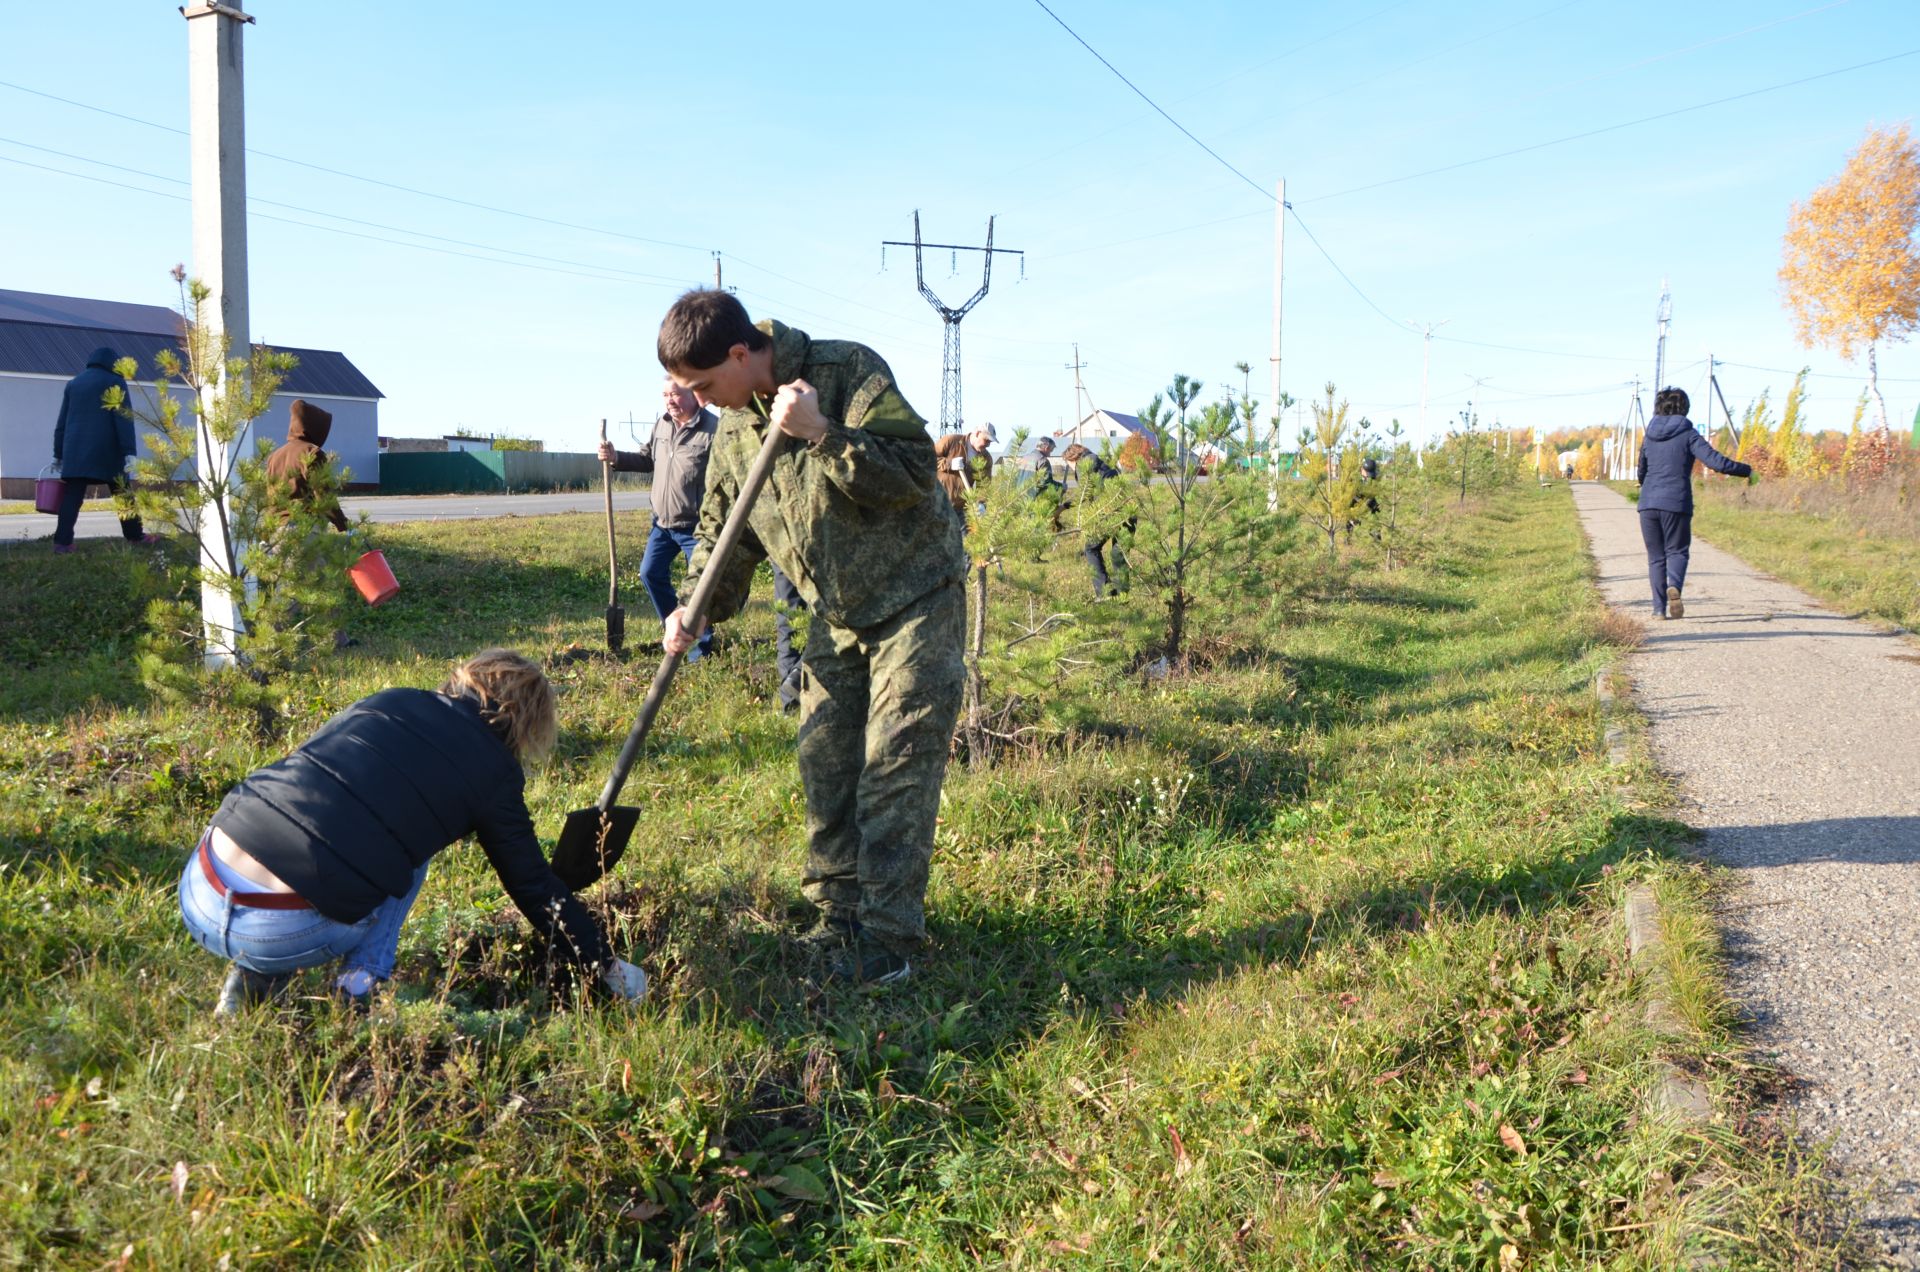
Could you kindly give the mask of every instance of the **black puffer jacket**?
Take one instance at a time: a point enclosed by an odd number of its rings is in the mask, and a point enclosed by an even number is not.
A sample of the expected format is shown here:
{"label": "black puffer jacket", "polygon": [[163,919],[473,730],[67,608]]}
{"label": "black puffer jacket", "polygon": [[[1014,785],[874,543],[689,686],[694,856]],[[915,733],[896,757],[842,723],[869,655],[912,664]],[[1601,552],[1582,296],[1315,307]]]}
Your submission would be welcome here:
{"label": "black puffer jacket", "polygon": [[541,853],[525,801],[523,772],[509,748],[482,717],[476,702],[419,689],[399,688],[379,692],[340,712],[290,756],[252,774],[228,795],[212,822],[328,918],[356,923],[386,899],[405,895],[415,869],[469,834],[476,836],[508,893],[533,927],[582,964],[598,967],[611,956],[604,935],[591,915],[552,871]]}

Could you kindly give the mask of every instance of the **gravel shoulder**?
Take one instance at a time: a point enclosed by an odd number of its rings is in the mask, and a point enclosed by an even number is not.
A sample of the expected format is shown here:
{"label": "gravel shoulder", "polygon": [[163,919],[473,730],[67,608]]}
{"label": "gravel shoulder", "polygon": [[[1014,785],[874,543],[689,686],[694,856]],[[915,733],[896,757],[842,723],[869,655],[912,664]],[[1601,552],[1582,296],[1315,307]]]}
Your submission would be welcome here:
{"label": "gravel shoulder", "polygon": [[1609,604],[1648,619],[1647,640],[1628,663],[1637,705],[1647,718],[1654,759],[1679,785],[1678,818],[1705,831],[1705,855],[1736,872],[1738,885],[1726,898],[1723,916],[1731,992],[1747,1013],[1754,1044],[1802,1084],[1790,1100],[1805,1136],[1831,1140],[1837,1162],[1881,1186],[1864,1219],[1896,1266],[1920,1268],[1920,654],[1902,638],[1843,616],[1695,538],[1686,591],[1686,619],[1652,620],[1644,554],[1634,505],[1597,483],[1575,483],[1573,493]]}

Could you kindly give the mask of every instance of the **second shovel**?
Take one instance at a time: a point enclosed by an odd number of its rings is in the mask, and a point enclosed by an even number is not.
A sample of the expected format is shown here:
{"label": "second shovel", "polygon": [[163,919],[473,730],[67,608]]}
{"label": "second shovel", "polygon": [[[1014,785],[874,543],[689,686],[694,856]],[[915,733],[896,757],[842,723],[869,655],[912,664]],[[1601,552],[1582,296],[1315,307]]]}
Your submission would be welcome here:
{"label": "second shovel", "polygon": [[[609,652],[617,655],[622,651],[624,640],[624,609],[618,604],[617,561],[612,486],[612,461],[603,461],[603,472],[609,557],[609,598],[605,614],[608,646]],[[602,419],[600,429],[600,439],[603,444],[607,441],[606,419]]]}

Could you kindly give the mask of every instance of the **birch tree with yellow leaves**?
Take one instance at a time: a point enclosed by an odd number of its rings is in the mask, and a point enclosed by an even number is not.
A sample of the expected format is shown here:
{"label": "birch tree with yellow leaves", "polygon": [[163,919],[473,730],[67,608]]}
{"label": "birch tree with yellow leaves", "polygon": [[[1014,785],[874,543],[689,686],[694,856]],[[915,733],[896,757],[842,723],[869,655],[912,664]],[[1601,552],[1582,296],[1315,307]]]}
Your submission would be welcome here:
{"label": "birch tree with yellow leaves", "polygon": [[1885,403],[1877,387],[1877,344],[1904,339],[1920,322],[1920,254],[1913,239],[1920,214],[1920,153],[1904,124],[1894,128],[1871,128],[1838,176],[1791,209],[1779,276],[1798,339],[1805,348],[1823,344],[1850,362],[1864,345],[1868,362],[1868,387],[1876,403],[1881,430],[1889,428]]}

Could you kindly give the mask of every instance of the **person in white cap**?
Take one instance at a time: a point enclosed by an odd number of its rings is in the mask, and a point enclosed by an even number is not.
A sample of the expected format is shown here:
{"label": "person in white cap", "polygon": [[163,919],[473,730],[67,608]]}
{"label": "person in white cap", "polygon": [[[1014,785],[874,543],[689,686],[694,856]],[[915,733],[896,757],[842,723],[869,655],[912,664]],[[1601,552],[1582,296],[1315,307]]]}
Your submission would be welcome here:
{"label": "person in white cap", "polygon": [[991,423],[985,423],[966,432],[943,435],[936,441],[935,450],[938,462],[938,478],[954,508],[964,514],[969,501],[969,494],[974,483],[991,477],[992,459],[988,449],[997,441],[997,432]]}

